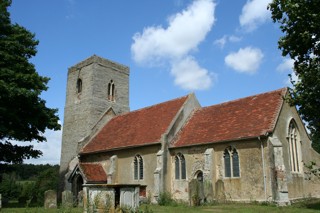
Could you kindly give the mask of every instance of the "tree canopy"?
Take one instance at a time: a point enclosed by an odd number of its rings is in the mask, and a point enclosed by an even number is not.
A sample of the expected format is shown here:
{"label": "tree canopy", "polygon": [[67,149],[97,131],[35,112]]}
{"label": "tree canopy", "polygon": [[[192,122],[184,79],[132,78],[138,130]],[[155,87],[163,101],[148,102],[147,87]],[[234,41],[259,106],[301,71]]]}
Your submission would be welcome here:
{"label": "tree canopy", "polygon": [[11,4],[11,0],[2,0],[0,3],[0,162],[22,163],[23,159],[36,158],[42,155],[41,151],[34,149],[32,145],[24,146],[13,145],[10,141],[14,140],[23,142],[32,141],[42,142],[46,140],[44,133],[46,129],[59,130],[60,126],[58,123],[57,109],[53,109],[46,107],[46,101],[40,98],[41,92],[48,89],[47,85],[49,78],[40,76],[36,71],[34,65],[29,61],[37,52],[36,48],[39,42],[35,39],[35,35],[20,25],[11,23],[10,14],[7,9]]}
{"label": "tree canopy", "polygon": [[315,0],[274,0],[269,6],[269,8],[272,13],[272,20],[280,24],[280,28],[284,34],[279,40],[278,44],[283,56],[290,56],[290,58],[294,60],[294,71],[298,78],[297,82],[290,76],[293,87],[291,90],[292,97],[288,100],[291,105],[296,105],[303,120],[306,121],[308,129],[310,130],[313,143],[312,144],[315,149],[320,153],[320,67],[320,60],[319,56],[320,52],[320,10],[319,1]]}

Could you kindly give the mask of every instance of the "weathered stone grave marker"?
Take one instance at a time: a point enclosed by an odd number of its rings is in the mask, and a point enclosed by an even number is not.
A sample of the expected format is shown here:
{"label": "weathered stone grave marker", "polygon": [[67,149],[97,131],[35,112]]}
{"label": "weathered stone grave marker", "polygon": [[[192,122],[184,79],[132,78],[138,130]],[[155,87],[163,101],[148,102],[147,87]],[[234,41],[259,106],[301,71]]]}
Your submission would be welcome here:
{"label": "weathered stone grave marker", "polygon": [[62,204],[63,206],[72,207],[73,205],[73,195],[71,191],[70,190],[66,190],[62,192]]}
{"label": "weathered stone grave marker", "polygon": [[44,200],[44,208],[57,208],[57,196],[55,191],[53,190],[47,190],[46,192],[45,190],[44,198],[45,202]]}

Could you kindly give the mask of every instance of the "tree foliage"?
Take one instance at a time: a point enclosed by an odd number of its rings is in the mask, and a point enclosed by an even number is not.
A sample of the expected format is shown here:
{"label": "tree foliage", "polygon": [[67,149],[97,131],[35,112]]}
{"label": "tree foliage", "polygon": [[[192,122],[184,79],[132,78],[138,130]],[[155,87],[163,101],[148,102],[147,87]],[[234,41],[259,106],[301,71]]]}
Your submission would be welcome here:
{"label": "tree foliage", "polygon": [[27,202],[32,206],[42,206],[44,202],[44,192],[48,190],[57,190],[58,183],[59,179],[59,165],[50,165],[48,164],[44,165],[22,164],[0,164],[0,194],[2,194],[3,204],[5,206],[9,200],[14,201],[18,200],[21,205],[25,206]]}
{"label": "tree foliage", "polygon": [[291,91],[292,97],[288,102],[292,105],[296,105],[303,120],[307,122],[307,126],[311,132],[311,136],[313,141],[313,147],[320,153],[320,67],[320,60],[319,56],[320,52],[320,10],[319,1],[315,0],[274,0],[269,6],[269,8],[272,13],[272,20],[280,24],[280,28],[284,34],[279,40],[278,44],[283,56],[290,56],[290,58],[294,60],[294,71],[298,78],[295,82],[291,75],[290,77],[294,87]]}
{"label": "tree foliage", "polygon": [[11,0],[2,0],[0,3],[0,161],[7,162],[21,163],[23,159],[36,158],[42,155],[41,151],[33,149],[33,146],[20,146],[11,144],[10,140],[14,140],[24,142],[34,140],[40,142],[47,141],[43,134],[46,129],[59,130],[60,126],[58,123],[57,109],[47,108],[44,100],[40,98],[41,92],[47,90],[47,85],[49,78],[40,76],[36,71],[34,65],[28,61],[37,53],[36,47],[39,42],[35,39],[35,35],[31,33],[23,27],[17,24],[11,24],[10,15],[7,9],[11,4]]}

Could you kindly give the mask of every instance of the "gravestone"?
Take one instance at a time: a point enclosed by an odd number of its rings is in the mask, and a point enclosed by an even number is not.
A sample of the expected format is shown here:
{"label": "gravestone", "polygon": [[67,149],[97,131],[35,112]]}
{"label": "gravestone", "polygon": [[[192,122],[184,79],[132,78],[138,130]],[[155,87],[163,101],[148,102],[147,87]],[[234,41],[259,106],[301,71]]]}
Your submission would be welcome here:
{"label": "gravestone", "polygon": [[73,206],[73,195],[71,191],[70,190],[66,190],[62,192],[62,205],[65,206],[69,207]]}
{"label": "gravestone", "polygon": [[57,196],[55,191],[53,190],[47,190],[46,192],[45,190],[44,197],[44,208],[57,208]]}
{"label": "gravestone", "polygon": [[0,193],[0,211],[2,207],[2,198]]}
{"label": "gravestone", "polygon": [[195,179],[194,179],[189,182],[189,197],[191,198],[190,203],[191,201],[191,206],[198,206],[202,203],[203,203],[205,198],[204,195],[204,189],[203,182]]}

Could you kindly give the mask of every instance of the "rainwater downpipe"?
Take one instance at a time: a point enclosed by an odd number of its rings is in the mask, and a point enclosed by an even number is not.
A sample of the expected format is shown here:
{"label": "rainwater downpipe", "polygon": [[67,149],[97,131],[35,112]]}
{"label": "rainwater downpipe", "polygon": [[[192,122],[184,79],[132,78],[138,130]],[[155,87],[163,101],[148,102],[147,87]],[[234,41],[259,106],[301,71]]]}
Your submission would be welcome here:
{"label": "rainwater downpipe", "polygon": [[258,140],[260,141],[261,147],[261,155],[262,159],[263,175],[264,189],[265,197],[265,201],[267,201],[267,197],[266,184],[266,178],[265,165],[264,156],[264,152],[263,143],[259,135]]}

